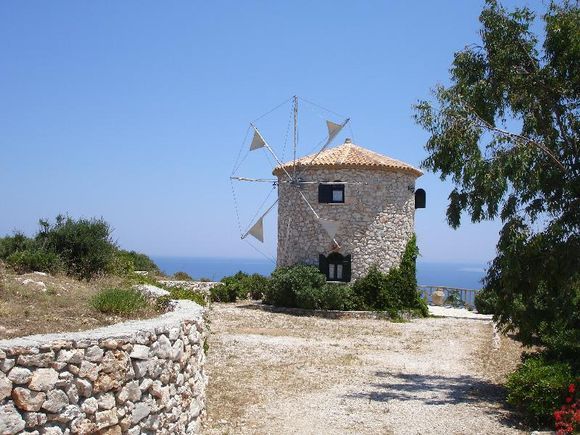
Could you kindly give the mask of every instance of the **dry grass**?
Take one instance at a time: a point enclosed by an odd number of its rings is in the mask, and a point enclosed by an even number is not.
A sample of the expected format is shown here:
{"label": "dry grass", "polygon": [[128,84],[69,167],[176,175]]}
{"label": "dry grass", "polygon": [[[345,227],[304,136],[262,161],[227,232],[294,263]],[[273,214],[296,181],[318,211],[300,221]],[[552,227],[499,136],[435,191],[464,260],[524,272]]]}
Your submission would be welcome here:
{"label": "dry grass", "polygon": [[100,313],[91,306],[90,300],[96,293],[105,288],[112,287],[117,287],[123,284],[122,278],[116,277],[101,278],[88,283],[64,276],[56,276],[33,274],[17,275],[0,264],[0,340],[35,334],[66,332],[85,330],[117,323],[128,318],[147,318],[158,314],[156,310],[152,307],[140,311],[126,317]]}

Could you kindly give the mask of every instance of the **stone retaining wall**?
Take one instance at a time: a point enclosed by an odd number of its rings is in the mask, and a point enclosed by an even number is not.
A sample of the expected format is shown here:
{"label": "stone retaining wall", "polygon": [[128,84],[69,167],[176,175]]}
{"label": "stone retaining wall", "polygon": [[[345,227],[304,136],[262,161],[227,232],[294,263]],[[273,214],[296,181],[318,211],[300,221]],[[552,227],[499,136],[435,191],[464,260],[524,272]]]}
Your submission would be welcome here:
{"label": "stone retaining wall", "polygon": [[128,322],[94,330],[74,333],[42,335],[0,341],[0,434],[32,433],[37,434],[122,434],[171,434],[197,433],[200,428],[200,420],[205,410],[205,389],[207,378],[204,372],[206,329],[204,319],[204,309],[191,301],[177,301],[173,311],[154,319]]}

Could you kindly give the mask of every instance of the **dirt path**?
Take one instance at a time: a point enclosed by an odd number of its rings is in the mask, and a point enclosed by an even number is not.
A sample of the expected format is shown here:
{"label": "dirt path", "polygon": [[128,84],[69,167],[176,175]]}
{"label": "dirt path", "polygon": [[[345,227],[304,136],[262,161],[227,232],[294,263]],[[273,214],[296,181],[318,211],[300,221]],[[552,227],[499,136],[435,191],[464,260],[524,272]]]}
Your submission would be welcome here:
{"label": "dirt path", "polygon": [[234,305],[214,304],[211,314],[211,334],[208,362],[209,383],[207,404],[208,412],[204,434],[320,434],[335,433],[378,434],[512,434],[521,433],[510,420],[509,413],[502,408],[503,391],[498,385],[505,374],[513,369],[518,360],[519,348],[507,338],[502,338],[499,350],[494,350],[493,329],[488,320],[437,318],[422,319],[407,323],[393,323],[380,320],[347,319],[335,320],[270,313]]}

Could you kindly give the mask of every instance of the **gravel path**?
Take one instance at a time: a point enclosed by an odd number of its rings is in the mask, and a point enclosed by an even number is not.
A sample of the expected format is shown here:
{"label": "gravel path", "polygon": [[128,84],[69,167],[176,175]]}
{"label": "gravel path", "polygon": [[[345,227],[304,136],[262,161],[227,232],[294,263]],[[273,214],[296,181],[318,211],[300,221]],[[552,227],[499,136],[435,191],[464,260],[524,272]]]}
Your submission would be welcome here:
{"label": "gravel path", "polygon": [[488,319],[466,318],[431,318],[402,323],[365,319],[344,319],[336,320],[271,313],[231,304],[214,304],[211,313],[211,335],[207,366],[210,379],[208,387],[207,414],[204,430],[205,434],[319,434],[336,433],[369,434],[521,434],[502,405],[503,391],[499,384],[518,362],[520,348],[505,336],[498,340]]}

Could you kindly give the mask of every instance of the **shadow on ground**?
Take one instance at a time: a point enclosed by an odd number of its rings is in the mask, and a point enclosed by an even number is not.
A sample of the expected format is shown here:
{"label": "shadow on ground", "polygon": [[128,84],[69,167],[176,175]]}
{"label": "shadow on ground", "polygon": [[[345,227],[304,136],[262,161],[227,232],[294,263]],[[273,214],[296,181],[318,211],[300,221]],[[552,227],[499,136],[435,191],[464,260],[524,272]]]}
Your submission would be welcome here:
{"label": "shadow on ground", "polygon": [[411,400],[420,401],[427,405],[462,404],[468,403],[475,404],[499,405],[503,406],[505,402],[505,390],[499,385],[480,379],[466,375],[456,376],[449,376],[376,372],[377,378],[386,380],[371,385],[370,391],[351,394],[349,397],[375,401],[386,402],[392,400],[406,401]]}

